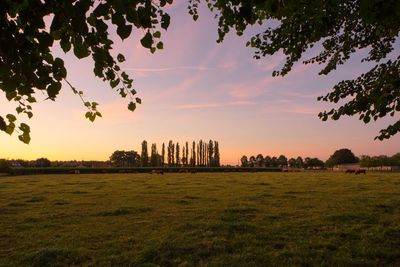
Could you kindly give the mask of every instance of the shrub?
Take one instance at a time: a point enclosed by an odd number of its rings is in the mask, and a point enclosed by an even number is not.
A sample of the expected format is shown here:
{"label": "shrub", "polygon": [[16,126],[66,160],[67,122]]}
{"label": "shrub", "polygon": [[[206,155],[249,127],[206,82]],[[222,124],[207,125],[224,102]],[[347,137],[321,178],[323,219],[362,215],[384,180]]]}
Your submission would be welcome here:
{"label": "shrub", "polygon": [[4,159],[0,159],[0,173],[9,173],[10,171],[10,166],[8,161]]}

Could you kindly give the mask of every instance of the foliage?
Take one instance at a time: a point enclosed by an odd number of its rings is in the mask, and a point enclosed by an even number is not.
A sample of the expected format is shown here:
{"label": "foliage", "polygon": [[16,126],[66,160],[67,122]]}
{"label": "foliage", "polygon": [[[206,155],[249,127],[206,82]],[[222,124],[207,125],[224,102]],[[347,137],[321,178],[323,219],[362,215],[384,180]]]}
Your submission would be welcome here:
{"label": "foliage", "polygon": [[141,160],[141,166],[144,167],[148,166],[149,162],[148,151],[148,147],[147,142],[145,139],[142,143]]}
{"label": "foliage", "polygon": [[10,170],[10,166],[9,162],[5,159],[0,159],[0,173],[8,173]]}
{"label": "foliage", "polygon": [[[171,140],[169,140],[167,148],[167,164],[169,167],[180,166],[191,166],[216,167],[220,166],[220,158],[219,145],[217,141],[209,140],[208,144],[202,140],[198,141],[197,146],[195,141],[193,141],[190,153],[189,155],[189,144],[190,143],[186,142],[181,146],[178,141],[176,144]],[[165,146],[163,142],[163,147],[161,155],[156,155],[160,158],[160,162],[164,162],[165,152]],[[153,164],[151,166],[159,166]],[[161,166],[165,166],[162,163]]]}
{"label": "foliage", "polygon": [[36,159],[35,163],[35,167],[51,167],[51,161],[46,158],[39,158],[37,159]]}
{"label": "foliage", "polygon": [[177,166],[181,165],[180,164],[180,146],[178,141],[176,144],[176,154],[175,152],[176,159],[175,161]]}
{"label": "foliage", "polygon": [[263,168],[267,167],[268,168],[272,167],[273,168],[283,168],[287,167],[294,168],[317,169],[324,168],[324,162],[317,158],[312,158],[306,157],[304,161],[300,156],[295,159],[293,158],[287,160],[287,156],[281,155],[278,157],[263,156],[261,153],[256,156],[252,156],[248,157],[244,155],[241,159],[241,167]]}
{"label": "foliage", "polygon": [[[92,121],[101,114],[97,108],[98,103],[85,100],[83,91],[76,89],[67,79],[68,73],[62,58],[54,57],[52,51],[53,47],[58,46],[66,53],[71,53],[79,59],[91,56],[94,64],[93,74],[107,83],[123,97],[129,96],[128,110],[134,111],[137,104],[141,104],[141,99],[135,96],[136,92],[133,86],[133,80],[120,68],[118,64],[125,61],[125,57],[121,54],[114,56],[112,51],[113,45],[111,38],[114,32],[123,40],[131,35],[133,28],[140,29],[144,34],[140,44],[154,53],[158,49],[163,49],[163,43],[158,39],[162,36],[160,30],[169,28],[170,18],[163,10],[167,4],[171,4],[173,0],[163,0],[156,2],[144,0],[132,1],[117,0],[109,1],[81,0],[65,1],[43,0],[45,1],[4,0],[0,6],[0,89],[5,95],[8,101],[16,102],[16,113],[24,114],[29,118],[33,117],[32,104],[36,102],[35,94],[44,93],[49,100],[55,100],[64,86],[69,86],[74,93],[79,96],[87,110],[85,117]],[[0,130],[11,135],[16,129],[16,115],[8,114],[4,117],[0,116]],[[24,123],[18,125],[19,139],[25,143],[30,143],[30,127]]]}
{"label": "foliage", "polygon": [[357,163],[358,161],[358,159],[353,153],[350,149],[343,148],[343,149],[336,150],[333,155],[332,154],[328,160],[328,165],[332,165],[343,164]]}
{"label": "foliage", "polygon": [[[302,62],[306,64],[323,64],[320,75],[326,75],[346,62],[360,49],[368,49],[369,53],[363,61],[376,63],[371,70],[354,79],[340,82],[327,95],[317,98],[322,101],[341,103],[339,107],[319,113],[319,117],[323,120],[330,118],[336,120],[343,116],[357,116],[365,123],[387,116],[395,116],[400,109],[400,57],[394,47],[400,28],[400,2],[395,0],[384,1],[378,0],[311,1],[253,0],[204,0],[218,20],[218,42],[222,42],[226,34],[233,28],[240,36],[249,25],[261,24],[264,30],[251,38],[247,45],[255,49],[255,59],[282,51],[287,59],[282,69],[274,71],[272,75],[286,75],[305,53],[317,45],[321,48],[318,54]],[[84,0],[62,1],[47,0],[41,1],[5,0],[0,7],[0,87],[8,100],[16,103],[16,113],[33,117],[32,104],[36,102],[35,94],[44,92],[49,100],[55,100],[63,86],[68,86],[83,102],[87,110],[85,117],[92,121],[102,114],[97,109],[98,103],[84,100],[84,92],[75,88],[67,79],[67,72],[63,59],[53,56],[52,48],[59,45],[65,53],[72,53],[79,59],[91,56],[94,64],[94,74],[112,87],[123,97],[129,96],[128,110],[134,111],[141,101],[133,87],[133,81],[117,64],[126,61],[122,54],[112,55],[113,42],[110,38],[114,32],[123,40],[130,36],[134,28],[143,30],[141,45],[153,52],[164,47],[160,40],[162,29],[166,30],[170,23],[170,16],[163,10],[173,0],[150,1],[146,0],[128,1],[120,0],[106,1]],[[13,113],[0,118],[0,130],[10,134],[17,130],[19,139],[26,144],[30,142],[30,127],[24,123],[16,124],[17,118]],[[400,120],[380,131],[376,138],[383,140],[400,132]],[[189,0],[189,13],[197,21],[199,0]],[[205,165],[204,158],[199,158],[200,164]]]}
{"label": "foliage", "polygon": [[[357,116],[365,123],[387,116],[393,116],[400,111],[400,58],[399,51],[393,49],[400,30],[400,1],[393,0],[385,1],[378,0],[314,1],[252,0],[205,0],[210,10],[214,12],[218,22],[218,42],[221,42],[229,31],[233,29],[241,36],[249,25],[260,24],[264,30],[251,38],[247,45],[255,49],[255,59],[281,52],[286,56],[286,61],[282,69],[273,72],[273,76],[279,75],[283,76],[290,72],[295,63],[302,59],[304,54],[309,51],[316,45],[319,49],[318,54],[302,61],[306,64],[315,64],[324,65],[319,75],[326,75],[342,65],[361,49],[367,49],[369,55],[361,61],[368,64],[375,63],[374,67],[369,71],[352,80],[340,81],[327,95],[319,97],[318,100],[342,104],[338,107],[319,113],[319,117],[324,121],[329,118],[336,120],[343,116]],[[400,131],[400,120],[381,131],[377,138],[381,140],[391,137]],[[196,21],[198,17],[198,4],[201,0],[190,0],[190,13]]]}
{"label": "foliage", "polygon": [[110,160],[114,167],[129,167],[140,166],[140,156],[137,152],[132,150],[130,151],[121,151],[117,150],[110,156]]}
{"label": "foliage", "polygon": [[278,157],[279,166],[284,167],[286,167],[288,165],[288,161],[286,157],[287,156],[281,155]]}
{"label": "foliage", "polygon": [[371,156],[365,155],[361,156],[360,161],[360,166],[365,167],[372,167],[391,166],[400,166],[400,153],[397,153],[390,157],[385,155],[375,156]]}
{"label": "foliage", "polygon": [[306,157],[304,161],[304,167],[307,169],[319,169],[324,168],[324,162],[321,160],[317,158],[312,158]]}
{"label": "foliage", "polygon": [[249,165],[247,156],[244,155],[242,156],[240,162],[241,160],[241,166],[244,167],[248,167]]}

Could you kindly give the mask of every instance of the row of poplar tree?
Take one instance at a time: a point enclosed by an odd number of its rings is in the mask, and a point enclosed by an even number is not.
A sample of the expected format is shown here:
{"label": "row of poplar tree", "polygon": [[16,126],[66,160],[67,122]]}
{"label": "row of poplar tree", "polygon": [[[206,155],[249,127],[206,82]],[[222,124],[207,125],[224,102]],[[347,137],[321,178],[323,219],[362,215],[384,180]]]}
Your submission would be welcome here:
{"label": "row of poplar tree", "polygon": [[188,142],[186,142],[181,146],[178,141],[176,144],[171,140],[167,144],[163,143],[161,149],[161,153],[159,153],[156,143],[152,143],[150,155],[148,151],[148,143],[144,140],[142,143],[141,162],[141,166],[151,166],[155,167],[160,166],[193,166],[191,167],[200,166],[216,167],[220,166],[220,158],[219,145],[217,141],[210,140],[207,142],[200,140],[197,144],[194,140],[190,146]]}

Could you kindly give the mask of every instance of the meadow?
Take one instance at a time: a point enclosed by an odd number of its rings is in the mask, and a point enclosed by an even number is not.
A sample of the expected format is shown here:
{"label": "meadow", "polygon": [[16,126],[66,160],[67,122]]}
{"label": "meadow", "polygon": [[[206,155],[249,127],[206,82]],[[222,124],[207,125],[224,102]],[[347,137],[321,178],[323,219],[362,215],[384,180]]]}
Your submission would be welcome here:
{"label": "meadow", "polygon": [[175,173],[160,175],[152,174],[103,174],[6,176],[0,178],[0,266],[400,266],[400,173],[371,173],[360,175],[326,172],[258,173]]}

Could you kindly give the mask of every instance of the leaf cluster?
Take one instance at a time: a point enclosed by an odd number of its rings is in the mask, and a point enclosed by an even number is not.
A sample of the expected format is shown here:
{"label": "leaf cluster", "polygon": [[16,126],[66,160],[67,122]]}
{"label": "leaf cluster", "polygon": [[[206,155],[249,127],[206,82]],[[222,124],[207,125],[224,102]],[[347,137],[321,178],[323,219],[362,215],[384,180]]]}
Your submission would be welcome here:
{"label": "leaf cluster", "polygon": [[[123,41],[131,35],[134,28],[141,29],[145,33],[140,43],[153,53],[158,49],[163,49],[160,30],[169,28],[170,18],[162,9],[168,4],[172,4],[172,0],[168,0],[156,2],[145,0],[135,0],[131,1],[119,0],[104,1],[86,0],[61,1],[55,0],[4,0],[0,6],[0,90],[4,92],[8,101],[15,101],[17,105],[16,112],[26,114],[30,119],[33,115],[31,103],[36,102],[35,94],[41,92],[54,102],[64,85],[69,86],[75,94],[81,98],[84,105],[88,110],[85,117],[92,121],[101,114],[97,109],[97,103],[86,101],[83,97],[83,92],[78,90],[67,81],[67,71],[62,58],[53,56],[52,50],[53,46],[60,46],[65,53],[72,53],[79,59],[89,57],[93,59],[94,67],[93,71],[96,76],[106,82],[123,97],[129,96],[130,100],[127,108],[133,111],[141,101],[140,97],[135,97],[136,91],[133,87],[133,81],[128,74],[121,70],[119,64],[125,62],[125,57],[121,54],[113,56],[113,42],[110,36],[115,32]],[[14,133],[16,116],[9,114],[4,117],[0,116],[0,130],[10,134]],[[19,137],[24,143],[29,143],[29,126],[21,123],[18,128],[22,132]]]}
{"label": "leaf cluster", "polygon": [[[281,51],[287,57],[282,69],[273,71],[273,76],[286,75],[298,61],[302,60],[304,53],[316,45],[322,46],[318,54],[303,61],[304,64],[318,64],[322,66],[319,75],[326,75],[348,61],[352,55],[361,49],[367,49],[368,55],[363,61],[376,63],[375,67],[368,72],[353,80],[341,82],[335,86],[331,92],[318,100],[338,103],[340,99],[345,104],[329,111],[322,112],[318,115],[322,120],[337,119],[344,115],[352,116],[356,115],[367,124],[371,118],[376,120],[387,115],[394,116],[400,109],[400,89],[399,58],[398,51],[394,50],[395,45],[400,29],[400,1],[392,0],[385,1],[377,0],[328,0],[324,1],[314,0],[309,1],[285,0],[205,0],[208,6],[218,20],[218,42],[222,41],[227,33],[233,30],[240,36],[249,25],[259,24],[264,30],[253,36],[247,45],[255,49],[254,57],[258,59]],[[376,138],[383,139],[389,138],[400,131],[400,120],[382,130]],[[197,5],[193,4],[191,8],[197,10]],[[197,14],[195,10],[190,14]],[[393,56],[392,60],[386,59]]]}

